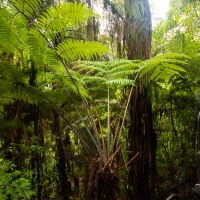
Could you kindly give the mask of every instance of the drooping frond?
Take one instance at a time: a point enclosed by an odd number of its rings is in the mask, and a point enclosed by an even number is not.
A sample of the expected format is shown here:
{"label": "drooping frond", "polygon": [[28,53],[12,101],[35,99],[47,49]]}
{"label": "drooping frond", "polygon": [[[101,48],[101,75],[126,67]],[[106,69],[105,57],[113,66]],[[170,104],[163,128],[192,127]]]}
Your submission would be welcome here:
{"label": "drooping frond", "polygon": [[1,94],[0,101],[5,103],[9,103],[13,101],[16,99],[22,100],[26,102],[32,103],[43,102],[48,102],[48,96],[50,100],[51,98],[51,94],[48,94],[48,95],[41,90],[35,87],[30,86],[27,82],[27,78],[22,71],[18,67],[14,65],[10,65],[9,63],[1,63],[0,61],[0,88]]}
{"label": "drooping frond", "polygon": [[150,75],[149,80],[154,81],[163,80],[161,81],[168,82],[173,75],[181,76],[181,74],[186,72],[187,71],[183,68],[188,65],[187,61],[191,58],[187,56],[180,54],[167,54],[165,55],[160,55],[153,58],[144,62],[143,66],[140,73],[140,77],[144,76],[145,74],[150,73]]}
{"label": "drooping frond", "polygon": [[34,29],[31,29],[26,35],[26,44],[27,44],[25,48],[26,48],[29,53],[29,55],[30,59],[36,63],[41,63],[45,61],[45,57],[47,48],[47,42],[39,33],[39,32]]}
{"label": "drooping frond", "polygon": [[[20,41],[18,35],[17,36],[18,32],[16,29],[16,26],[13,26],[13,25],[6,16],[4,16],[0,15],[0,48],[7,52],[12,52],[16,50],[16,48],[20,46]],[[10,15],[9,17],[11,17]]]}
{"label": "drooping frond", "polygon": [[86,25],[87,22],[89,18],[96,16],[92,10],[87,7],[83,4],[75,2],[75,3],[56,4],[56,5],[51,7],[47,9],[47,11],[43,13],[41,17],[39,17],[37,26],[39,29],[45,36],[53,41],[58,34],[69,29],[77,30],[76,29],[81,26],[79,24]]}
{"label": "drooping frond", "polygon": [[[140,67],[141,62],[136,61],[124,60],[118,60],[120,61],[115,61],[112,63],[113,62],[108,63],[108,67],[109,69],[106,74],[105,77],[107,79],[113,80],[114,79],[118,79],[120,80],[115,83],[119,84],[120,83],[125,86],[126,84],[129,85],[133,85],[133,82],[135,74],[140,71],[141,65]],[[127,80],[129,81],[125,81],[125,79]],[[112,81],[113,83],[116,81]],[[122,81],[124,80],[125,82]]]}
{"label": "drooping frond", "polygon": [[110,69],[117,70],[121,68],[122,68],[126,69],[128,66],[129,70],[130,68],[135,70],[138,69],[138,66],[139,68],[142,62],[141,60],[126,60],[122,59],[120,60],[115,60],[108,62],[106,62],[106,66],[105,64],[106,69]]}
{"label": "drooping frond", "polygon": [[27,18],[32,19],[38,10],[39,7],[41,2],[40,0],[30,0],[32,1],[28,0],[10,0],[9,3],[10,1],[10,6],[12,6],[21,13],[27,17]]}
{"label": "drooping frond", "polygon": [[117,60],[119,61],[99,62],[83,62],[80,64],[74,67],[73,69],[78,71],[81,75],[82,73],[82,78],[85,82],[91,86],[92,83],[100,84],[101,86],[106,85],[122,85],[120,86],[134,85],[133,77],[134,77],[137,72],[140,68],[139,64],[136,63],[139,61],[121,60]]}
{"label": "drooping frond", "polygon": [[[65,73],[66,74],[55,74],[52,80],[56,82],[58,87],[61,88],[62,88],[63,94],[68,98],[69,96],[80,95],[84,98],[88,97],[88,95],[86,89],[84,87],[83,81],[78,77],[74,76],[72,77]],[[77,88],[79,89],[79,93],[77,92]],[[74,74],[72,73],[71,73],[72,75]],[[61,90],[60,88],[59,90]]]}
{"label": "drooping frond", "polygon": [[46,52],[46,54],[47,60],[46,60],[48,65],[52,67],[55,67],[58,66],[56,67],[60,66],[60,62],[59,58],[56,53],[53,49],[48,48]]}
{"label": "drooping frond", "polygon": [[12,82],[18,83],[16,82],[23,82],[25,79],[24,75],[21,70],[19,70],[15,65],[11,65],[8,61],[7,63],[5,62],[0,62],[0,79],[3,80],[13,83]]}

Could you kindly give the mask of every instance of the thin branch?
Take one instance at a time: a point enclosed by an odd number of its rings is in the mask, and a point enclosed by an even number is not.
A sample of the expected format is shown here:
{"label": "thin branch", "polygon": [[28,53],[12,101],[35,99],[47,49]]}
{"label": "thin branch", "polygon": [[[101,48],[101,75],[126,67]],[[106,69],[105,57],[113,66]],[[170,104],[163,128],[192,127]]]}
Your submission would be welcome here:
{"label": "thin branch", "polygon": [[139,152],[128,162],[128,163],[121,167],[116,170],[115,171],[115,172],[118,171],[123,168],[126,167],[138,156]]}
{"label": "thin branch", "polygon": [[128,99],[124,113],[123,119],[122,122],[119,133],[116,144],[115,149],[118,147],[119,142],[122,132],[123,127],[127,112],[129,104],[133,89],[133,86],[132,86],[130,91]]}
{"label": "thin branch", "polygon": [[[130,98],[131,98],[134,87],[135,86],[132,86],[130,91],[128,99],[124,113],[123,119],[122,122],[120,129],[120,130],[117,140],[115,148],[115,150],[118,146],[119,142],[122,132],[122,131],[124,124],[128,108],[130,102]],[[139,76],[139,73],[137,73],[135,78],[134,81],[136,81]]]}
{"label": "thin branch", "polygon": [[106,163],[105,164],[103,168],[104,171],[105,168],[112,159],[113,161],[113,159],[116,154],[120,149],[122,145],[121,144],[112,156],[110,156],[110,157]]}
{"label": "thin branch", "polygon": [[108,92],[107,97],[108,98],[107,101],[108,101],[107,104],[107,110],[108,114],[107,119],[107,159],[108,159],[110,151],[110,103],[109,105],[110,101],[109,91],[110,93],[109,87],[109,83],[108,86],[108,90],[107,94]]}

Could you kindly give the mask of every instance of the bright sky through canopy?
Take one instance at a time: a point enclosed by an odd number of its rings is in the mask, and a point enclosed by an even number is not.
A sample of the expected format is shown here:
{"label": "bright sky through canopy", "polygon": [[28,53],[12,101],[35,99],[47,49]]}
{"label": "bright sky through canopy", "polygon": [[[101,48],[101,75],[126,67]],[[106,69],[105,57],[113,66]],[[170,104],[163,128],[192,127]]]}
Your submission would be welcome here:
{"label": "bright sky through canopy", "polygon": [[170,0],[151,0],[149,1],[151,6],[152,17],[159,18],[165,18],[165,16],[169,8],[169,4]]}
{"label": "bright sky through canopy", "polygon": [[169,6],[170,0],[149,0],[150,5],[151,9],[152,23],[153,27],[156,26],[156,25],[158,22],[166,17],[166,14],[169,8]]}

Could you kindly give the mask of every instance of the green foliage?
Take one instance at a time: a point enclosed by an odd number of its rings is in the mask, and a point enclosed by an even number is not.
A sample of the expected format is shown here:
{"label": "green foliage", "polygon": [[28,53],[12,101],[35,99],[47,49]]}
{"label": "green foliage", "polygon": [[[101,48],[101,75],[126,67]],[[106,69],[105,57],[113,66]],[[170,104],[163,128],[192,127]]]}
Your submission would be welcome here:
{"label": "green foliage", "polygon": [[179,73],[184,73],[187,71],[182,67],[186,67],[188,64],[188,62],[186,61],[190,60],[190,57],[188,56],[175,53],[173,54],[171,54],[159,55],[145,62],[144,66],[142,68],[140,73],[140,77],[144,76],[145,74],[150,73],[149,81],[162,81],[168,84],[170,80],[173,76],[183,76]]}
{"label": "green foliage", "polygon": [[125,86],[129,86],[134,85],[134,79],[138,77],[138,73],[142,77],[149,73],[148,80],[154,82],[161,82],[167,84],[171,84],[172,77],[180,77],[185,75],[190,57],[182,54],[172,53],[174,54],[159,55],[151,59],[144,61],[117,60],[113,61],[105,62],[82,62],[82,64],[76,65],[73,69],[80,73],[80,77],[85,84],[89,93],[90,91],[94,95],[95,89],[97,93],[102,89],[101,96],[104,89],[106,95],[107,91],[105,90],[105,86],[108,87],[108,85],[120,88],[122,88]]}
{"label": "green foliage", "polygon": [[93,42],[81,41],[67,40],[63,42],[57,47],[57,52],[59,56],[69,61],[71,61],[79,59],[85,60],[94,59],[96,58],[107,50],[108,49],[104,46],[98,43]]}
{"label": "green foliage", "polygon": [[44,34],[46,38],[50,38],[53,42],[57,37],[59,33],[59,37],[63,37],[65,38],[69,36],[68,30],[73,31],[71,30],[76,30],[80,27],[80,23],[82,25],[86,25],[87,21],[91,18],[95,16],[96,16],[91,9],[88,8],[83,4],[75,2],[76,3],[70,3],[70,2],[66,4],[65,3],[61,4],[56,4],[56,5],[49,8],[44,12],[42,14],[38,19],[37,28]]}
{"label": "green foliage", "polygon": [[[19,32],[18,33],[17,27],[15,21],[22,19],[20,18],[22,17],[17,14],[13,13],[13,15],[10,13],[4,8],[2,8],[0,14],[0,31],[1,39],[0,46],[3,50],[7,52],[16,51],[16,47],[18,47],[21,45],[20,40],[18,36]],[[19,24],[19,23],[17,24],[18,26]],[[13,17],[14,15],[14,19]]]}
{"label": "green foliage", "polygon": [[31,1],[25,0],[11,0],[9,6],[13,7],[26,17],[32,19],[38,10],[41,2],[40,0],[34,0],[30,2]]}
{"label": "green foliage", "polygon": [[[5,60],[3,51],[5,51],[7,56],[12,55],[12,63],[1,63],[2,92],[5,91],[6,99],[8,98],[12,99],[13,96],[28,102],[41,102],[54,101],[55,96],[63,98],[62,97],[61,93],[65,92],[69,93],[80,94],[85,97],[87,94],[82,84],[76,76],[75,72],[70,71],[67,65],[70,61],[80,59],[95,59],[109,49],[105,46],[96,42],[81,41],[75,39],[70,39],[67,34],[68,30],[70,34],[79,28],[80,24],[85,25],[90,18],[96,16],[91,10],[84,5],[79,3],[71,3],[56,5],[49,8],[44,12],[41,15],[37,20],[33,20],[33,17],[37,11],[40,1],[35,1],[31,3],[27,1],[10,1],[9,5],[11,9],[10,11],[7,6],[0,11],[1,18],[0,22],[1,26],[0,31],[0,44],[2,55],[2,61]],[[32,65],[33,61],[35,66],[40,72],[39,77],[36,77],[39,88],[31,87],[27,81],[32,72]],[[50,93],[55,86],[49,87],[52,83],[52,82],[57,83],[56,91]],[[41,79],[42,76],[45,77],[46,81]],[[29,26],[28,21],[31,21],[31,27]],[[45,70],[45,73],[41,70]],[[59,92],[55,95],[54,93]]]}
{"label": "green foliage", "polygon": [[[60,121],[61,131],[61,141],[65,139],[66,135],[77,134],[69,137],[74,140],[72,144],[76,154],[84,154],[83,149],[78,145],[77,136],[83,142],[83,146],[88,148],[94,154],[98,153],[103,161],[105,152],[102,147],[110,129],[112,136],[121,137],[121,131],[117,124],[122,121],[122,116],[127,102],[129,89],[134,87],[136,78],[142,78],[144,84],[148,83],[148,87],[153,86],[153,108],[156,128],[163,128],[174,131],[174,126],[178,127],[177,136],[169,131],[163,131],[164,134],[158,134],[159,146],[157,163],[159,167],[158,172],[160,176],[172,164],[171,160],[175,159],[175,165],[185,164],[184,147],[180,153],[177,151],[185,145],[188,149],[187,156],[193,155],[191,145],[182,138],[182,132],[185,127],[189,130],[189,126],[182,122],[188,115],[195,116],[195,111],[191,112],[184,111],[179,115],[181,109],[185,108],[187,101],[192,102],[187,94],[199,96],[199,90],[191,90],[187,86],[193,83],[192,79],[199,68],[199,57],[193,56],[194,52],[199,55],[198,38],[190,36],[180,30],[175,29],[179,20],[183,20],[179,16],[175,16],[171,22],[164,24],[166,31],[172,31],[167,36],[162,25],[155,31],[158,38],[154,45],[154,55],[158,55],[146,61],[134,60],[117,60],[105,62],[101,61],[90,61],[99,59],[102,54],[108,52],[108,47],[97,42],[90,42],[77,38],[77,31],[85,31],[88,20],[96,16],[91,9],[80,3],[70,3],[55,5],[40,13],[40,1],[13,0],[0,10],[0,89],[1,95],[0,104],[1,118],[0,127],[2,140],[17,142],[12,148],[7,148],[13,157],[21,153],[19,161],[25,166],[22,171],[15,170],[15,166],[1,167],[0,176],[0,199],[18,199],[23,198],[29,199],[36,194],[30,182],[36,183],[37,176],[34,166],[36,162],[35,158],[41,156],[42,168],[42,176],[43,195],[53,199],[55,196],[59,178],[59,173],[56,169],[57,164],[56,155],[56,141],[60,138],[52,135],[54,123],[51,110],[55,110],[64,118]],[[126,14],[137,19],[144,14],[144,6],[139,0],[131,4],[126,0]],[[64,151],[68,153],[66,157],[69,159],[73,158],[73,152],[69,148],[70,144],[66,142]],[[38,119],[33,121],[33,109],[38,105]],[[184,170],[180,169],[176,176],[177,180],[181,178]],[[170,148],[171,141],[175,142],[178,137],[177,147]],[[188,131],[188,142],[193,137],[193,131]],[[176,117],[173,125],[170,120],[173,113]],[[77,164],[75,168],[77,174],[82,171]],[[125,171],[120,171],[122,177],[127,178]],[[6,117],[11,113],[11,118],[8,122]],[[35,131],[41,134],[35,139]],[[127,189],[126,182],[120,188]],[[11,103],[19,102],[15,108]],[[74,178],[68,173],[70,181]],[[195,119],[188,117],[187,122]],[[189,24],[190,20],[188,19],[183,21]],[[193,66],[194,72],[187,66]],[[125,145],[125,136],[121,140]],[[171,97],[174,103],[168,102]],[[164,160],[169,155],[169,161]],[[196,79],[197,86],[200,79]],[[190,15],[194,17],[195,11]],[[40,125],[36,127],[36,121]],[[30,170],[30,164],[34,169]],[[112,119],[110,124],[108,118]],[[115,141],[111,139],[110,143]]]}
{"label": "green foliage", "polygon": [[5,200],[10,199],[10,198],[14,200],[22,199],[30,199],[35,195],[35,191],[32,188],[30,180],[25,178],[24,177],[23,173],[17,170],[13,170],[12,168],[12,164],[6,163],[6,162],[1,165],[0,172],[1,179],[0,180],[0,199],[4,199]]}
{"label": "green foliage", "polygon": [[[191,169],[196,165],[196,154],[197,148],[196,138],[197,134],[196,125],[196,121],[200,105],[199,98],[199,71],[200,70],[199,59],[199,30],[196,29],[198,25],[199,17],[199,1],[190,4],[190,1],[171,1],[171,5],[167,20],[160,22],[153,32],[153,44],[152,55],[158,57],[164,53],[164,56],[168,54],[171,55],[168,59],[172,59],[172,70],[177,69],[177,74],[172,76],[169,82],[171,84],[162,84],[159,79],[154,85],[153,90],[153,106],[154,126],[157,136],[157,154],[156,159],[159,182],[158,186],[160,190],[167,189],[180,182],[190,176],[195,178]],[[191,190],[193,184],[195,184],[195,181],[191,180],[187,182],[189,186],[184,186],[179,192],[184,196],[186,190]],[[150,77],[156,78],[155,69],[154,67],[152,73],[150,69]],[[179,60],[178,65],[180,68],[175,67],[174,59]],[[182,58],[181,59],[181,54],[187,55],[189,57]],[[178,52],[178,57],[172,58]],[[164,73],[162,77],[166,77]],[[166,179],[168,183],[166,185]]]}

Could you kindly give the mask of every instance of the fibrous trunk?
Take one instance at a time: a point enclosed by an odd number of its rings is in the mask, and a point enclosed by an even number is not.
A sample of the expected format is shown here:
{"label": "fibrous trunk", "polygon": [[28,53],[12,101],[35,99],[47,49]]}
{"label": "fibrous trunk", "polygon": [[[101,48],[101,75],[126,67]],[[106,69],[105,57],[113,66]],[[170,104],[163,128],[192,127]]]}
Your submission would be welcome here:
{"label": "fibrous trunk", "polygon": [[155,170],[155,161],[156,141],[156,137],[153,131],[152,120],[151,102],[147,94],[147,88],[141,85],[140,80],[137,80],[137,86],[134,91],[131,102],[131,109],[130,113],[131,117],[131,125],[129,131],[129,140],[130,144],[129,149],[132,153],[129,159],[131,159],[131,157],[139,152],[138,156],[136,158],[132,164],[130,169],[129,178],[129,182],[133,187],[133,192],[131,191],[128,192],[130,199],[145,200],[150,200],[154,198]]}
{"label": "fibrous trunk", "polygon": [[[129,141],[129,151],[132,152],[129,159],[139,152],[139,154],[136,159],[132,162],[129,173],[129,184],[134,190],[128,189],[128,193],[129,199],[142,200],[149,200],[153,199],[154,194],[155,172],[155,159],[156,143],[156,139],[155,135],[153,131],[152,118],[151,102],[150,98],[148,94],[149,87],[147,86],[146,81],[148,79],[148,75],[143,79],[137,78],[135,87],[132,94],[130,105],[130,126],[128,135]],[[131,0],[126,2],[126,16],[124,28],[125,41],[125,45],[127,49],[127,56],[129,60],[136,59],[145,60],[149,58],[150,54],[151,46],[151,16],[150,11],[149,4],[148,0]],[[131,10],[131,8],[136,10]]]}
{"label": "fibrous trunk", "polygon": [[120,199],[119,196],[119,190],[117,184],[118,184],[117,169],[115,164],[112,159],[103,166],[100,158],[91,158],[89,164],[88,162],[88,166],[86,174],[84,180],[84,193],[82,199],[85,200],[115,200]]}

